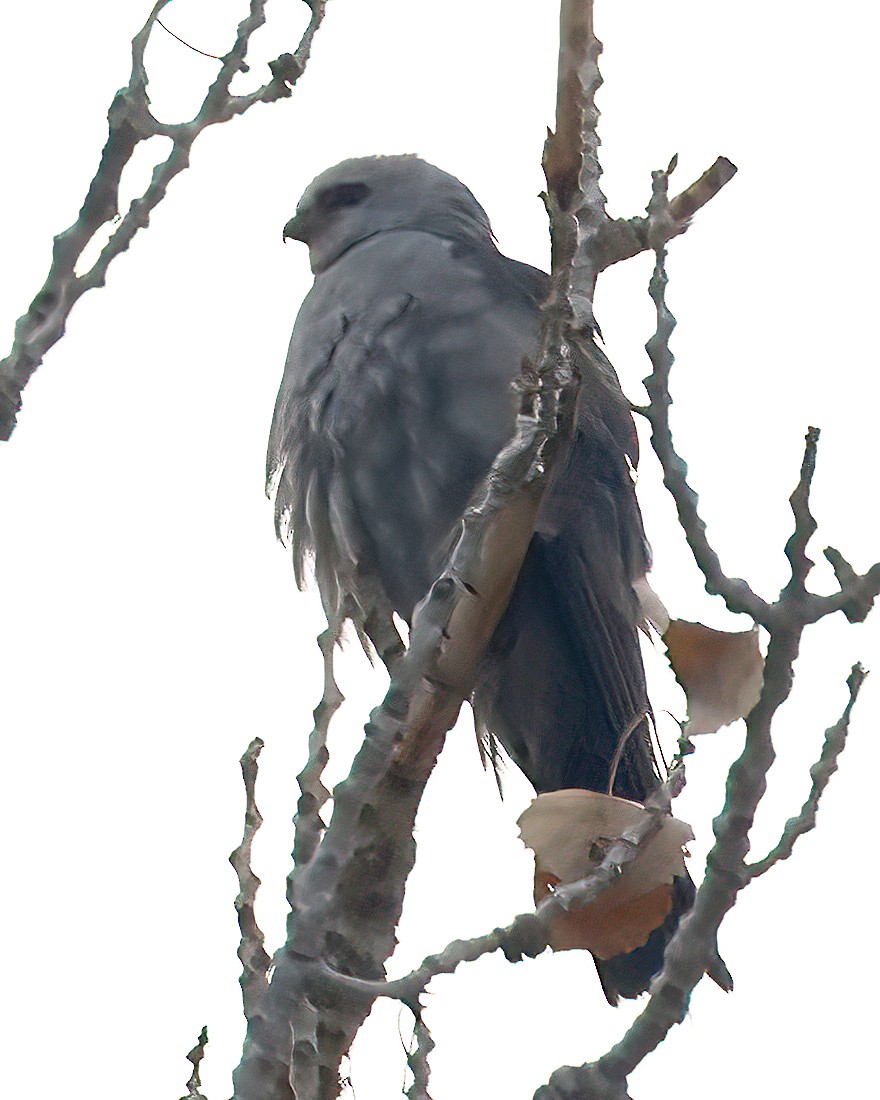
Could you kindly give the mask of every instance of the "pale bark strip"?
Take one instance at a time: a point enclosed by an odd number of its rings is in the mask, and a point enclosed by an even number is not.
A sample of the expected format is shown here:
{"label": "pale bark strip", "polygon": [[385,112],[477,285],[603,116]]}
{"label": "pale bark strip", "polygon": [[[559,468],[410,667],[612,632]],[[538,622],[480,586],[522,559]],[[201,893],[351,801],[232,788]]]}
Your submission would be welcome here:
{"label": "pale bark strip", "polygon": [[588,332],[595,328],[592,305],[598,268],[595,262],[595,239],[608,219],[600,184],[601,168],[598,157],[599,140],[597,126],[599,114],[594,97],[602,82],[597,60],[603,47],[593,32],[593,0],[560,0],[560,39],[555,132],[549,133],[544,149],[543,163],[548,189],[545,199],[551,228],[551,260],[553,273],[559,272],[562,283],[556,290],[568,300],[573,328]]}
{"label": "pale bark strip", "polygon": [[[339,1063],[371,1005],[374,995],[328,996],[325,983],[317,983],[310,961],[323,959],[332,970],[368,979],[381,979],[384,962],[395,946],[394,932],[402,904],[404,886],[414,859],[413,823],[424,786],[463,699],[470,694],[483,646],[500,616],[529,541],[542,490],[552,468],[558,434],[570,431],[574,405],[571,393],[578,380],[569,358],[548,353],[537,369],[536,418],[520,416],[516,436],[497,459],[483,489],[464,518],[462,532],[451,561],[414,617],[409,650],[399,661],[385,702],[372,713],[365,739],[348,778],[335,789],[332,819],[310,861],[293,873],[287,946],[277,954],[270,988],[250,1026],[243,1059],[234,1077],[238,1100],[290,1097],[290,1023],[302,1003],[313,1005],[319,1015],[315,1029],[319,1068],[317,1084],[308,1059],[301,1080],[293,1066],[297,1100],[337,1096]],[[487,568],[486,546],[504,550],[489,557],[495,568]],[[547,325],[559,325],[558,316],[548,309]]]}
{"label": "pale bark strip", "polygon": [[[251,36],[265,21],[265,0],[250,0],[250,13],[239,25],[234,45],[220,61],[220,69],[195,117],[187,123],[161,123],[150,113],[144,54],[158,15],[170,0],[157,0],[145,24],[132,41],[132,67],[128,85],[115,94],[108,113],[109,133],[97,170],[75,222],[55,237],[50,268],[44,285],[15,326],[14,340],[9,356],[0,362],[0,441],[10,439],[22,402],[22,391],[50,348],[62,337],[73,305],[87,291],[104,285],[109,263],[128,248],[137,232],[148,225],[151,212],[164,197],[170,181],[188,166],[190,149],[198,135],[209,126],[239,115],[258,102],[270,102],[290,96],[292,87],[307,65],[313,37],[324,17],[325,0],[306,0],[312,16],[294,54],[284,54],[270,64],[271,80],[247,95],[231,95],[230,84],[236,73],[246,69],[245,59]],[[86,247],[102,227],[119,215],[119,190],[122,173],[138,144],[158,135],[172,140],[170,155],[154,168],[150,184],[141,196],[133,200],[92,267],[78,276],[74,270]]]}
{"label": "pale bark strip", "polygon": [[258,736],[253,739],[240,760],[246,795],[245,821],[242,841],[229,858],[239,880],[239,893],[235,900],[241,937],[237,954],[243,966],[240,978],[244,1015],[249,1020],[265,991],[271,959],[264,947],[264,937],[256,919],[254,905],[261,881],[252,870],[251,859],[253,840],[263,821],[255,802],[255,788],[258,771],[258,758],[265,743]]}
{"label": "pale bark strip", "polygon": [[[339,1064],[374,999],[373,993],[342,998],[315,987],[315,969],[308,963],[323,960],[331,970],[369,980],[380,979],[394,944],[405,884],[414,859],[413,823],[424,786],[462,702],[471,692],[481,654],[504,608],[524,556],[559,441],[572,431],[580,371],[599,369],[591,346],[577,335],[591,320],[577,302],[572,265],[580,235],[589,235],[590,220],[603,203],[598,188],[594,127],[582,138],[584,117],[596,121],[592,98],[597,82],[594,39],[575,35],[574,49],[562,63],[556,128],[577,141],[578,155],[561,166],[553,159],[553,138],[548,143],[548,203],[555,240],[561,233],[562,247],[556,247],[551,294],[546,305],[536,365],[523,371],[523,408],[514,438],[502,452],[463,520],[461,536],[449,564],[414,617],[409,650],[399,661],[386,699],[373,715],[349,778],[335,789],[332,820],[309,864],[294,870],[287,944],[278,955],[267,995],[248,1031],[244,1057],[234,1076],[237,1100],[290,1100],[290,1025],[296,1005],[305,1001],[318,1006],[320,1019],[315,1030],[321,1067],[317,1093],[311,1072],[293,1080],[298,1100],[326,1100],[339,1094]],[[563,0],[563,16],[581,28],[581,4]]]}
{"label": "pale bark strip", "polygon": [[308,1100],[321,1094],[321,1077],[318,1040],[319,1012],[306,995],[294,999],[291,1006],[290,1021],[288,1025],[291,1045],[291,1055],[287,1083],[296,1100]]}

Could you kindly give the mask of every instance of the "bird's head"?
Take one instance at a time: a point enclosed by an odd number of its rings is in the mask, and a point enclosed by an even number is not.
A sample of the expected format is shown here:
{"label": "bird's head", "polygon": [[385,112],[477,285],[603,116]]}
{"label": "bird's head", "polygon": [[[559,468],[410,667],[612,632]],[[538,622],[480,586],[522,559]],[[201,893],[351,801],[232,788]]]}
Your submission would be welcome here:
{"label": "bird's head", "polygon": [[298,204],[296,214],[284,227],[284,237],[304,241],[309,247],[311,268],[316,275],[324,270],[353,245],[379,233],[402,229],[416,229],[454,240],[491,240],[491,228],[486,213],[468,189],[453,176],[412,155],[399,155],[349,159],[322,173],[309,185]]}

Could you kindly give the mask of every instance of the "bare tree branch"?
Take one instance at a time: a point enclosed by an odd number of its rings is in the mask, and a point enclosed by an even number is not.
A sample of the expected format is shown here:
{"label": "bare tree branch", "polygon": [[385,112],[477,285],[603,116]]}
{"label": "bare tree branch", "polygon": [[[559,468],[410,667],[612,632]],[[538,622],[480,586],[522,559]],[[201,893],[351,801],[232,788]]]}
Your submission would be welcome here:
{"label": "bare tree branch", "polygon": [[[699,496],[688,484],[688,463],[675,451],[669,419],[669,410],[672,400],[669,390],[669,378],[674,359],[668,343],[677,321],[665,303],[666,274],[664,263],[657,263],[648,290],[657,310],[657,329],[646,345],[653,370],[644,381],[650,400],[649,406],[634,409],[647,418],[652,428],[651,444],[662,466],[664,483],[675,503],[679,521],[695,560],[705,578],[706,591],[723,598],[730,611],[749,615],[753,620],[768,629],[779,616],[779,605],[769,603],[756,594],[742,578],[730,578],[724,571],[719,557],[708,540],[705,523],[699,513]],[[808,475],[812,476],[819,433],[813,427],[809,431],[801,482],[790,500],[797,520],[795,531],[785,550],[792,565],[791,593],[799,596],[786,602],[785,616],[796,614],[806,625],[838,610],[843,610],[851,621],[863,621],[880,591],[880,562],[863,575],[858,575],[837,550],[826,550],[842,590],[831,597],[806,591],[805,580],[813,564],[806,556],[806,545],[817,529],[808,509]],[[648,214],[663,220],[662,210],[666,204],[669,170],[654,173],[654,194]],[[665,261],[665,250],[657,254]]]}
{"label": "bare tree branch", "polygon": [[[234,1077],[237,1098],[286,1096],[290,1056],[289,1023],[297,1006],[311,1002],[321,1007],[317,1033],[321,1098],[337,1094],[339,1061],[369,1008],[373,996],[347,1000],[319,997],[307,961],[324,958],[334,970],[370,979],[380,978],[384,961],[391,952],[405,884],[414,856],[412,829],[419,800],[447,731],[472,687],[482,649],[504,607],[529,540],[540,495],[552,467],[558,433],[569,430],[574,404],[571,392],[578,379],[567,357],[545,353],[527,397],[535,414],[520,416],[516,436],[497,459],[483,489],[464,518],[461,536],[449,564],[414,617],[409,649],[397,664],[386,700],[372,714],[365,740],[347,780],[336,787],[331,822],[309,863],[293,871],[288,943],[278,955],[269,990],[249,1031],[245,1055]],[[557,315],[548,309],[548,326],[561,326]],[[295,1076],[297,1094],[310,1087]]]}
{"label": "bare tree branch", "polygon": [[570,289],[568,299],[574,324],[578,329],[590,331],[595,327],[592,305],[598,268],[594,259],[594,241],[607,219],[604,196],[599,185],[601,170],[598,158],[598,111],[595,104],[595,95],[602,82],[598,61],[602,47],[593,30],[593,6],[591,0],[560,0],[560,41],[555,132],[548,133],[543,159],[548,191],[545,200],[551,225],[551,260],[553,273],[563,272]]}
{"label": "bare tree branch", "polygon": [[[312,16],[294,54],[284,54],[270,64],[272,80],[245,96],[231,95],[230,82],[237,72],[247,70],[245,59],[251,36],[265,21],[265,0],[250,0],[250,13],[239,25],[233,48],[221,59],[220,71],[208,90],[197,115],[189,122],[174,124],[161,123],[150,113],[144,54],[158,15],[170,0],[157,0],[145,24],[132,41],[132,67],[128,85],[116,94],[108,112],[109,134],[97,169],[75,223],[55,237],[52,260],[46,281],[28,309],[17,321],[10,355],[0,362],[0,440],[8,440],[14,429],[24,387],[49,350],[62,336],[73,305],[87,291],[104,285],[109,263],[128,248],[137,232],[148,225],[151,212],[164,197],[171,180],[188,166],[190,151],[197,136],[209,126],[239,115],[256,103],[286,98],[308,62],[313,38],[324,17],[325,0],[306,0]],[[172,148],[166,159],[155,167],[149,185],[141,197],[134,199],[92,267],[78,275],[75,269],[86,247],[105,224],[118,216],[120,178],[138,144],[156,135],[172,140]]]}
{"label": "bare tree branch", "polygon": [[431,1100],[428,1088],[430,1073],[428,1061],[428,1057],[436,1045],[424,1020],[421,1007],[417,1006],[414,1022],[414,1028],[415,1050],[407,1050],[407,1063],[413,1075],[413,1081],[406,1094],[409,1100]]}
{"label": "bare tree branch", "polygon": [[790,504],[795,520],[795,528],[785,547],[785,553],[791,566],[791,581],[782,594],[783,599],[794,600],[806,595],[806,580],[815,563],[806,555],[806,547],[817,529],[817,524],[809,509],[809,497],[810,487],[815,470],[817,449],[820,431],[811,426],[807,432],[800,480],[790,499]]}
{"label": "bare tree branch", "polygon": [[[429,1034],[421,1026],[420,998],[432,977],[499,947],[512,959],[543,950],[552,913],[592,901],[636,852],[642,834],[614,840],[600,869],[581,882],[558,888],[537,910],[486,936],[455,943],[401,980],[382,980],[414,855],[412,829],[422,790],[462,701],[471,691],[478,660],[508,597],[522,559],[558,441],[570,428],[580,371],[603,368],[579,335],[593,328],[592,299],[596,277],[614,250],[599,251],[607,220],[599,180],[594,93],[600,82],[591,3],[563,0],[556,131],[545,144],[546,200],[553,236],[553,274],[536,365],[523,371],[523,408],[515,437],[498,458],[482,491],[466,514],[455,553],[415,615],[409,649],[396,663],[389,693],[372,718],[348,779],[336,788],[331,822],[322,836],[317,817],[290,879],[288,938],[262,1003],[250,1022],[244,1055],[234,1077],[237,1100],[329,1100],[339,1092],[339,1063],[376,996],[398,996],[416,1013],[418,1042],[411,1095],[427,1097]],[[774,605],[760,598],[744,581],[727,577],[708,538],[668,425],[669,338],[676,322],[665,304],[664,243],[683,230],[688,218],[733,176],[733,166],[723,160],[671,203],[667,180],[674,163],[654,175],[653,197],[643,227],[645,246],[659,249],[650,291],[657,310],[657,331],[648,347],[654,370],[648,384],[654,442],[687,537],[710,591],[720,593],[733,611],[748,613],[770,631],[763,691],[747,722],[746,749],[729,774],[726,807],[716,822],[716,841],[693,909],[681,922],[644,1010],[620,1042],[594,1064],[559,1069],[537,1095],[547,1100],[565,1097],[624,1098],[630,1071],[684,1018],[692,989],[715,960],[717,928],[750,876],[745,865],[749,831],[775,755],[769,727],[789,693],[802,630],[820,611],[804,586],[811,564],[805,550],[816,526],[809,510],[809,489],[815,466],[816,433],[810,434],[799,484],[793,495],[794,532],[787,546],[793,579]],[[866,578],[850,576],[839,562],[840,599],[824,597],[823,612],[866,599]],[[646,837],[668,811],[667,788],[643,828]],[[320,776],[322,742],[313,738],[311,764]]]}
{"label": "bare tree branch", "polygon": [[[305,864],[312,858],[325,827],[319,813],[331,794],[322,782],[322,775],[329,758],[327,739],[330,722],[344,699],[334,677],[333,656],[339,636],[340,624],[333,624],[319,635],[318,644],[323,657],[324,680],[322,697],[314,712],[314,726],[309,739],[308,761],[297,778],[301,793],[298,801],[293,858],[295,865]],[[292,905],[293,871],[288,877],[288,899]]]}
{"label": "bare tree branch", "polygon": [[595,245],[599,270],[604,270],[613,264],[632,257],[644,251],[661,247],[670,240],[686,231],[696,212],[709,202],[734,176],[737,169],[726,157],[719,157],[701,177],[669,202],[661,218],[654,216],[607,220],[601,228]]}
{"label": "bare tree branch", "polygon": [[849,699],[841,717],[834,725],[827,729],[820,757],[809,771],[813,781],[810,793],[797,816],[788,819],[779,842],[766,857],[747,866],[746,870],[750,879],[759,877],[777,863],[790,857],[797,839],[815,827],[818,808],[821,797],[833,773],[837,770],[839,757],[845,747],[851,713],[867,673],[858,663],[852,669],[847,681]]}
{"label": "bare tree branch", "polygon": [[[592,96],[598,81],[596,41],[584,32],[583,5],[564,0],[563,15],[579,48],[561,60],[557,131],[577,138],[577,156],[557,156],[562,144],[551,134],[545,152],[549,210],[555,239],[553,277],[535,366],[524,369],[522,411],[513,440],[498,457],[484,485],[464,517],[461,535],[448,565],[415,615],[408,651],[399,661],[385,702],[372,714],[365,741],[347,780],[335,789],[332,820],[310,862],[293,871],[287,946],[278,954],[263,1013],[250,1026],[244,1057],[234,1076],[237,1100],[287,1096],[290,1056],[289,1022],[296,1004],[321,1000],[321,1018],[317,1026],[322,1098],[337,1095],[339,1062],[369,1008],[373,994],[343,1002],[315,991],[307,960],[325,960],[332,970],[368,980],[378,979],[392,947],[405,884],[414,856],[412,828],[422,791],[463,699],[470,694],[481,654],[505,606],[529,542],[541,496],[560,440],[571,431],[580,371],[601,369],[591,343],[582,341],[577,333],[590,326],[593,273],[589,263],[574,271],[580,240],[590,238],[590,226],[604,209],[598,189],[594,126],[582,139],[584,112],[595,118]],[[293,1068],[295,1092],[312,1087],[308,1081],[301,1085]]]}
{"label": "bare tree branch", "polygon": [[649,812],[639,823],[609,843],[600,862],[580,881],[559,885],[538,904],[535,911],[518,915],[508,926],[468,940],[454,940],[442,952],[427,957],[417,969],[400,978],[386,981],[366,981],[336,972],[320,962],[313,972],[315,981],[326,986],[329,996],[335,990],[350,994],[396,998],[417,1012],[420,998],[433,978],[441,974],[452,974],[462,963],[475,961],[484,955],[501,949],[508,961],[514,962],[526,957],[535,957],[547,948],[550,927],[560,915],[592,903],[618,879],[626,865],[637,858],[642,847],[655,835],[668,814],[672,800],[683,788],[685,777],[683,765],[677,765],[645,805]]}
{"label": "bare tree branch", "polygon": [[[653,367],[652,372],[644,381],[650,400],[649,406],[637,410],[649,420],[652,432],[651,444],[662,466],[664,484],[674,499],[680,524],[696,561],[706,580],[706,591],[722,596],[731,612],[748,614],[757,622],[765,626],[771,615],[770,605],[753,592],[744,580],[727,576],[706,534],[706,526],[699,513],[699,497],[687,482],[688,466],[675,450],[669,419],[669,411],[672,401],[669,391],[669,379],[674,357],[669,347],[669,340],[677,322],[665,302],[666,275],[665,268],[665,251],[660,250],[648,290],[657,310],[657,329],[645,346]],[[654,172],[654,207],[665,198],[668,176],[667,172]]]}
{"label": "bare tree branch", "polygon": [[249,1020],[265,991],[271,959],[264,948],[264,937],[256,920],[254,906],[260,881],[251,868],[251,855],[253,839],[263,820],[255,802],[255,787],[258,770],[258,758],[265,743],[259,737],[253,739],[240,760],[246,795],[245,825],[242,842],[230,855],[230,861],[237,874],[240,889],[235,901],[241,935],[238,953],[243,969],[240,977],[244,1014]]}
{"label": "bare tree branch", "polygon": [[808,602],[815,620],[840,609],[851,623],[863,622],[873,606],[875,599],[880,592],[880,563],[873,565],[865,575],[858,575],[840,552],[829,546],[823,553],[832,566],[837,580],[841,587],[841,591],[835,595],[826,597],[810,594]]}
{"label": "bare tree branch", "polygon": [[186,1056],[192,1065],[192,1073],[187,1083],[187,1095],[180,1100],[207,1100],[201,1091],[200,1066],[208,1040],[207,1028],[203,1026],[196,1045]]}
{"label": "bare tree branch", "polygon": [[[652,401],[646,412],[654,430],[652,439],[694,556],[706,579],[707,589],[721,593],[731,609],[744,611],[765,624],[770,634],[760,699],[746,719],[746,746],[728,774],[725,807],[714,823],[716,841],[707,859],[707,871],[690,912],[684,916],[666,950],[663,969],[652,984],[648,1003],[620,1041],[597,1061],[577,1067],[561,1067],[535,1094],[537,1100],[627,1100],[626,1081],[635,1067],[662,1042],[670,1029],[685,1018],[691,993],[711,961],[722,919],[755,874],[745,861],[755,811],[766,790],[766,776],[776,756],[770,731],[774,716],[791,692],[801,636],[816,611],[804,586],[811,564],[805,550],[816,525],[809,508],[809,491],[814,473],[818,433],[812,428],[807,436],[800,478],[791,500],[795,528],[785,547],[792,566],[792,579],[772,607],[756,596],[744,582],[727,579],[709,542],[696,508],[697,499],[686,480],[686,467],[675,451],[668,425],[670,352],[667,344],[675,322],[665,303],[665,251],[660,248],[650,289],[657,311],[657,330],[647,346],[655,371],[647,382]],[[849,717],[864,674],[859,667],[849,676],[850,700],[840,722],[828,732],[821,759],[814,769],[814,788],[800,815],[789,823],[777,848],[756,865],[760,873],[788,854],[798,836],[812,826],[816,805],[842,749]],[[662,207],[665,200],[668,172],[654,173],[654,205]],[[842,576],[847,587],[865,579]]]}

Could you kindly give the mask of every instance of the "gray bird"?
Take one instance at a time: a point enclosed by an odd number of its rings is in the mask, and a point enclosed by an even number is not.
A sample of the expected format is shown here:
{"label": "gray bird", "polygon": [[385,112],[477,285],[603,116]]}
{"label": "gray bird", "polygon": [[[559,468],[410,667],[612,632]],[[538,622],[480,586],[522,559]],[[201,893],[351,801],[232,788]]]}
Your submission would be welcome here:
{"label": "gray bird", "polygon": [[[323,173],[309,185],[283,235],[307,243],[315,281],[296,318],[271,430],[267,463],[279,534],[291,533],[297,580],[302,585],[304,561],[312,555],[321,596],[330,618],[353,617],[383,650],[387,640],[376,609],[389,606],[407,621],[441,569],[469,497],[514,429],[518,401],[512,383],[536,348],[549,276],[498,252],[486,213],[462,182],[412,155],[347,160]],[[596,367],[583,378],[575,436],[557,463],[518,582],[486,653],[472,701],[479,724],[501,743],[538,792],[579,787],[643,801],[659,782],[648,733],[649,706],[637,634],[641,618],[632,583],[645,575],[650,561],[631,475],[639,457],[632,415],[612,367],[595,347]],[[673,912],[642,948],[596,963],[609,1003],[643,992],[662,965],[663,950],[695,891],[689,878],[675,878]]]}

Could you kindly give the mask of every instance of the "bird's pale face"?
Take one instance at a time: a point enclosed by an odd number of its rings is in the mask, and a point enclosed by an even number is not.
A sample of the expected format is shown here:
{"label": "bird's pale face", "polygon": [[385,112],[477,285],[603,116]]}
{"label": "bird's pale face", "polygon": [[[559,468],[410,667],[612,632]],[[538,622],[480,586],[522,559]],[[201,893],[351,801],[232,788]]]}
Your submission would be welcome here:
{"label": "bird's pale face", "polygon": [[351,245],[372,234],[373,219],[369,210],[363,208],[371,194],[371,188],[363,181],[353,180],[348,182],[329,183],[312,195],[307,192],[298,206],[296,215],[284,226],[284,238],[300,240],[309,246],[311,268],[316,274],[323,270]]}
{"label": "bird's pale face", "polygon": [[452,238],[490,238],[491,232],[487,217],[468,189],[452,176],[413,156],[390,156],[347,160],[321,174],[307,188],[298,205],[296,214],[284,227],[284,237],[302,241],[309,246],[311,269],[316,274],[322,272],[353,245],[378,233],[400,229],[421,230]]}

